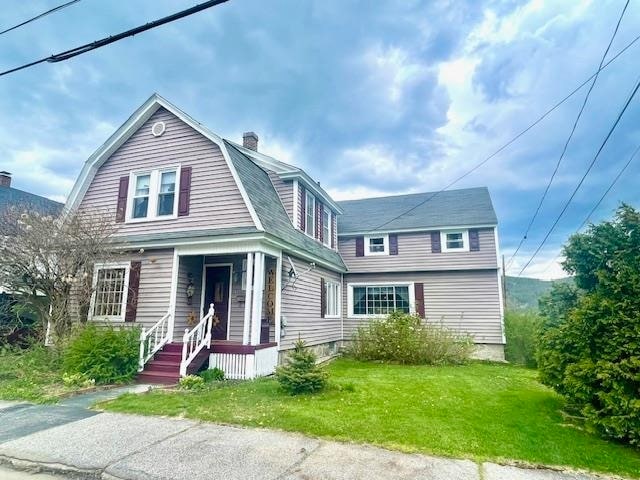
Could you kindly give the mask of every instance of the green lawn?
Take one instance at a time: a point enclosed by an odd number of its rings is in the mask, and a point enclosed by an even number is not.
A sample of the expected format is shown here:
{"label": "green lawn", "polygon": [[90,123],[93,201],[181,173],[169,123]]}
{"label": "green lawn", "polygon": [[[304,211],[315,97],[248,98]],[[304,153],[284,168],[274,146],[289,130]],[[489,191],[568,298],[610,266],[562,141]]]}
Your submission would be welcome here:
{"label": "green lawn", "polygon": [[223,383],[202,392],[158,391],[143,395],[129,394],[99,406],[107,410],[152,415],[182,416],[216,422],[275,428],[334,439],[369,443],[395,449],[479,460],[518,460],[530,463],[573,467],[640,477],[640,451],[604,441],[564,422],[561,413],[562,399],[536,381],[536,371],[505,365],[475,363],[464,366],[440,367],[368,364],[342,359],[329,364],[332,386],[327,392],[313,396],[289,397],[279,391],[277,383],[271,379],[237,383]]}
{"label": "green lawn", "polygon": [[35,346],[27,350],[0,351],[0,400],[25,400],[40,403],[49,403],[56,402],[61,395],[65,395],[77,390],[77,387],[65,387],[62,380],[61,361],[55,350],[42,346]]}

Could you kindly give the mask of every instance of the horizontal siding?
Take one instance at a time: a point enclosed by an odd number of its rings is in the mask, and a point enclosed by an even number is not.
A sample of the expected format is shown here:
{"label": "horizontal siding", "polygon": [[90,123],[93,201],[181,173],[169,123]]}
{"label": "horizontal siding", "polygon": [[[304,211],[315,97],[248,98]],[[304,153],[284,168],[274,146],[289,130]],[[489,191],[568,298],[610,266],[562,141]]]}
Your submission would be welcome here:
{"label": "horizontal siding", "polygon": [[429,322],[440,323],[451,329],[472,335],[476,343],[502,343],[502,323],[497,270],[478,270],[471,271],[427,272],[371,274],[349,274],[344,276],[343,303],[345,339],[351,338],[358,326],[365,324],[368,320],[348,318],[347,305],[348,283],[363,282],[373,284],[377,282],[419,282],[424,283],[425,314]]}
{"label": "horizontal siding", "polygon": [[[248,210],[219,147],[166,110],[161,108],[100,167],[80,204],[81,210],[106,212],[115,219],[119,181],[119,177],[128,175],[131,170],[155,169],[179,164],[192,167],[190,214],[184,217],[148,222],[117,224],[117,233],[121,234],[184,231],[208,228],[222,228],[254,225]],[[158,121],[166,122],[166,131],[161,137],[154,137],[150,132],[151,126]]]}
{"label": "horizontal siding", "polygon": [[[177,288],[175,319],[175,328],[174,333],[176,341],[180,341],[186,328],[192,329],[194,325],[188,325],[188,316],[192,311],[195,316],[195,320],[198,321],[202,318],[201,305],[201,294],[202,280],[203,258],[200,256],[184,256],[179,259],[178,281]],[[191,274],[194,286],[194,294],[192,302],[189,306],[186,294],[187,287],[189,283],[189,274]]]}
{"label": "horizontal siding", "polygon": [[168,312],[170,300],[173,259],[173,249],[164,249],[160,250],[148,250],[143,253],[128,253],[117,259],[118,262],[135,261],[141,262],[137,310],[134,324],[148,328],[152,326]]}
{"label": "horizontal siding", "polygon": [[342,323],[340,318],[333,319],[321,318],[320,286],[322,277],[327,281],[340,282],[340,274],[318,267],[304,274],[309,263],[291,256],[300,276],[294,283],[287,283],[289,277],[288,272],[291,267],[288,260],[283,261],[282,270],[283,288],[282,295],[282,315],[287,319],[286,336],[281,339],[281,348],[286,349],[292,348],[299,337],[309,345],[315,345],[328,342],[339,341],[342,337]]}
{"label": "horizontal siding", "polygon": [[274,172],[270,170],[266,170],[280,198],[291,221],[293,222],[293,181],[289,180],[288,181],[284,181]]}
{"label": "horizontal siding", "polygon": [[479,229],[480,251],[472,252],[451,252],[431,253],[431,232],[423,232],[398,234],[398,255],[356,257],[355,253],[356,245],[356,237],[340,237],[338,242],[339,250],[350,272],[387,272],[410,271],[439,270],[461,270],[491,268],[497,268],[497,257],[494,232],[493,228]]}

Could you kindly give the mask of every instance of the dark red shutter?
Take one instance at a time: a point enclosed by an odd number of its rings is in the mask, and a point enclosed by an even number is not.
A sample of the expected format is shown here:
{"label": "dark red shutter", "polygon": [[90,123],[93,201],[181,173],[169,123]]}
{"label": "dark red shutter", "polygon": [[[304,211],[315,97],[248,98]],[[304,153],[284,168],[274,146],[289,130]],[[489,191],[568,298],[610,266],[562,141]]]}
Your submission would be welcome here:
{"label": "dark red shutter", "polygon": [[398,238],[397,234],[389,234],[389,254],[392,255],[398,255]]}
{"label": "dark red shutter", "polygon": [[324,206],[321,202],[318,208],[318,219],[319,219],[318,223],[319,227],[318,232],[319,230],[318,239],[322,242],[324,242]]}
{"label": "dark red shutter", "polygon": [[116,223],[121,223],[125,221],[127,202],[128,191],[129,183],[129,176],[122,176],[119,181],[119,187],[117,203],[116,218]]}
{"label": "dark red shutter", "polygon": [[321,278],[320,286],[321,288],[320,296],[321,302],[321,318],[325,318],[326,314],[327,305],[326,292],[326,284],[324,278]]}
{"label": "dark red shutter", "polygon": [[360,237],[356,237],[356,251],[355,253],[356,257],[360,257],[364,256],[364,237],[362,236],[358,236]]}
{"label": "dark red shutter", "polygon": [[335,249],[337,245],[337,217],[335,213],[333,213],[331,219],[332,217],[332,232],[331,247]]}
{"label": "dark red shutter", "polygon": [[135,322],[137,312],[138,296],[140,277],[141,265],[141,261],[132,261],[130,266],[128,290],[125,318],[125,322]]}
{"label": "dark red shutter", "polygon": [[192,167],[182,167],[180,173],[179,201],[178,202],[178,216],[189,216],[190,198],[191,183],[192,171]]}
{"label": "dark red shutter", "polygon": [[299,185],[299,198],[298,198],[300,209],[300,229],[305,232],[306,222],[306,195],[304,186]]}
{"label": "dark red shutter", "polygon": [[470,251],[478,251],[480,250],[480,246],[479,233],[478,229],[470,229],[469,232],[469,237]]}
{"label": "dark red shutter", "polygon": [[432,232],[431,233],[431,249],[432,253],[440,253],[441,251],[441,241],[440,232],[438,231],[434,231]]}
{"label": "dark red shutter", "polygon": [[417,315],[421,318],[425,318],[424,290],[424,286],[423,283],[414,283],[414,288],[415,310]]}

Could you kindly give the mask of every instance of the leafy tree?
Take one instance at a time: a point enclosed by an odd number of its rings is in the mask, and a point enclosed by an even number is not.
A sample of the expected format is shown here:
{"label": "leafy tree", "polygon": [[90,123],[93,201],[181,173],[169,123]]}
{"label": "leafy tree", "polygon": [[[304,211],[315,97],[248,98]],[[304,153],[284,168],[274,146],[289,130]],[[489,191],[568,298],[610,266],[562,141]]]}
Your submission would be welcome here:
{"label": "leafy tree", "polygon": [[621,205],[613,220],[590,226],[585,233],[572,235],[565,247],[564,269],[575,276],[576,285],[585,293],[576,300],[570,295],[560,295],[564,300],[547,311],[557,315],[557,322],[550,324],[540,339],[539,356],[542,381],[566,396],[569,406],[585,418],[588,425],[607,437],[640,445],[640,212],[627,205]]}
{"label": "leafy tree", "polygon": [[325,388],[327,383],[327,373],[316,364],[316,357],[314,353],[306,347],[305,342],[299,339],[295,344],[294,349],[287,360],[287,364],[283,366],[278,367],[276,371],[276,378],[283,389],[292,395],[317,392]]}
{"label": "leafy tree", "polygon": [[543,329],[550,327],[556,327],[564,322],[569,312],[577,306],[580,293],[579,289],[573,283],[563,282],[553,282],[551,289],[548,293],[542,296],[538,301],[539,311],[544,320],[543,325]]}

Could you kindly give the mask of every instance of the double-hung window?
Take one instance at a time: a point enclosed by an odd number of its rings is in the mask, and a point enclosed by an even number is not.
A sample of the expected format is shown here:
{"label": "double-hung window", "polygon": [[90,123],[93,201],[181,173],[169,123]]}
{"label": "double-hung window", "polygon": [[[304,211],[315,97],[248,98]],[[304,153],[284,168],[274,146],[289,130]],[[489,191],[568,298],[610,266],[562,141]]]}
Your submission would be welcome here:
{"label": "double-hung window", "polygon": [[340,284],[333,282],[325,282],[326,313],[324,317],[339,317],[340,313]]}
{"label": "double-hung window", "polygon": [[331,244],[331,234],[332,230],[331,219],[331,211],[325,208],[323,211],[323,243],[328,246],[332,245]]}
{"label": "double-hung window", "polygon": [[399,311],[405,313],[410,313],[412,300],[410,285],[359,285],[349,286],[350,290],[349,304],[350,308],[349,314],[355,316],[378,316],[387,315],[395,311]]}
{"label": "double-hung window", "polygon": [[442,231],[441,234],[442,252],[453,252],[457,251],[464,252],[469,251],[469,237],[468,230],[459,230],[455,231]]}
{"label": "double-hung window", "polygon": [[315,197],[310,193],[306,191],[305,206],[305,216],[306,214],[305,223],[305,233],[311,237],[315,237]]}
{"label": "double-hung window", "polygon": [[147,218],[149,208],[150,185],[151,175],[147,173],[135,175],[135,185],[133,195],[133,204],[131,217],[136,219],[143,218]]}
{"label": "double-hung window", "polygon": [[365,248],[364,252],[365,256],[388,255],[389,253],[389,242],[388,235],[373,235],[371,236],[365,236],[364,239],[365,244]]}
{"label": "double-hung window", "polygon": [[99,264],[95,265],[93,282],[94,290],[90,309],[91,319],[98,320],[124,321],[128,292],[129,270],[130,267],[129,263],[124,264]]}
{"label": "double-hung window", "polygon": [[178,199],[176,193],[179,187],[178,182],[181,167],[175,167],[132,173],[130,177],[129,202],[128,221],[135,221],[156,220],[168,218],[172,218],[176,215]]}

